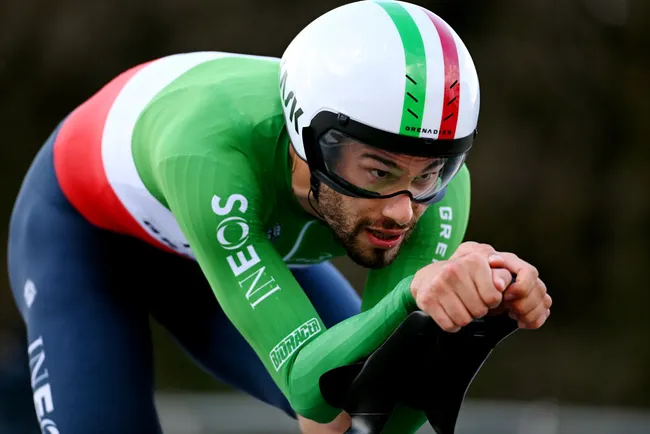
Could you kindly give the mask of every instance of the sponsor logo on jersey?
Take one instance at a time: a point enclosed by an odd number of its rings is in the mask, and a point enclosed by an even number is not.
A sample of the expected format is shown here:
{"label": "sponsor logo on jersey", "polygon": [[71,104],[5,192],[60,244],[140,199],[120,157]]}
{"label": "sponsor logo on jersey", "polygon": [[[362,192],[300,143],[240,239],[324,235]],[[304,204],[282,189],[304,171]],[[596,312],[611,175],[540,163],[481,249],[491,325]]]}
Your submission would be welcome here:
{"label": "sponsor logo on jersey", "polygon": [[47,419],[43,419],[40,423],[41,429],[43,434],[60,434],[60,433],[55,423],[51,420]]}
{"label": "sponsor logo on jersey", "polygon": [[[440,227],[441,229],[440,236],[442,239],[449,240],[451,239],[452,229],[453,212],[451,207],[447,206],[448,207],[439,207],[439,214],[441,222]],[[444,259],[447,251],[448,245],[446,242],[439,241],[435,249],[435,256],[431,262],[437,262]]]}
{"label": "sponsor logo on jersey", "polygon": [[[213,212],[219,216],[228,216],[219,223],[216,229],[216,238],[222,248],[233,253],[225,258],[231,271],[238,280],[238,284],[245,292],[245,296],[253,310],[267,298],[281,289],[272,275],[266,272],[266,267],[262,265],[262,261],[255,248],[249,241],[250,233],[250,227],[244,215],[248,207],[248,201],[246,197],[240,194],[232,194],[227,199],[225,205],[222,205],[222,199],[214,194],[211,205]],[[237,212],[243,215],[230,215]]]}
{"label": "sponsor logo on jersey", "polygon": [[276,224],[267,230],[267,238],[271,241],[273,241],[280,237],[281,233],[281,226],[280,224]]}
{"label": "sponsor logo on jersey", "polygon": [[321,328],[320,324],[316,318],[313,318],[303,324],[279,342],[271,351],[269,355],[274,367],[277,372],[289,358],[293,354],[308,341],[320,332]]}
{"label": "sponsor logo on jersey", "polygon": [[31,308],[37,294],[37,290],[35,285],[33,281],[30,279],[28,279],[25,284],[24,287],[24,298],[27,308]]}
{"label": "sponsor logo on jersey", "polygon": [[189,244],[185,241],[181,241],[173,240],[171,236],[163,233],[162,227],[155,223],[153,218],[149,217],[142,220],[142,224],[148,229],[148,233],[154,238],[163,244],[179,253],[187,256],[195,260],[195,257]]}
{"label": "sponsor logo on jersey", "polygon": [[51,420],[51,415],[54,411],[54,406],[51,388],[49,381],[49,371],[44,367],[46,356],[42,337],[38,337],[28,346],[29,361],[31,376],[31,384],[33,392],[33,400],[37,416],[43,433],[52,434],[59,434],[56,424]]}

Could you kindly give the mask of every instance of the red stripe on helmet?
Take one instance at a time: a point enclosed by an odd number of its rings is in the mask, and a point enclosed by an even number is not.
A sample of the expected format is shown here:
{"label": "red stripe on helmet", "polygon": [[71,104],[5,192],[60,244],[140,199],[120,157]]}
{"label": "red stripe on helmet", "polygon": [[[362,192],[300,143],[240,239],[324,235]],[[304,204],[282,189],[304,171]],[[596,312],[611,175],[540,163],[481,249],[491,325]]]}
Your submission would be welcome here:
{"label": "red stripe on helmet", "polygon": [[454,139],[458,122],[460,97],[460,70],[457,50],[455,41],[449,27],[441,18],[427,10],[424,10],[427,15],[435,26],[439,36],[442,48],[445,78],[444,82],[444,99],[438,139]]}

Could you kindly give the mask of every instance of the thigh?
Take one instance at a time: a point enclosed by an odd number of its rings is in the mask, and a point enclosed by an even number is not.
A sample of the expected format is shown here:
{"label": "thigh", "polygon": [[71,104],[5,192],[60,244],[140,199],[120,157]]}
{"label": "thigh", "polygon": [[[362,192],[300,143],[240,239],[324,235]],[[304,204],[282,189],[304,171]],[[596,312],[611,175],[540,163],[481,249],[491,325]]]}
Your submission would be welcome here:
{"label": "thigh", "polygon": [[184,351],[201,367],[219,381],[280,409],[290,416],[296,417],[288,402],[270,376],[252,348],[225,315],[198,265],[180,258],[166,256],[159,256],[161,269],[174,269],[174,273],[149,283],[155,288],[156,296],[149,299],[149,306],[152,317],[165,328]]}
{"label": "thigh", "polygon": [[[160,286],[151,314],[173,335],[175,339],[201,366],[221,381],[283,411],[291,417],[296,417],[286,398],[274,382],[255,352],[225,315],[196,264],[173,265],[175,270],[185,269],[175,275],[183,278],[182,282],[167,279],[166,284]],[[326,326],[330,327],[343,320],[360,312],[361,303],[359,297],[344,277],[329,262],[310,267],[294,270],[294,275],[314,305]]]}
{"label": "thigh", "polygon": [[35,410],[43,432],[72,434],[101,433],[159,433],[160,429],[154,408],[152,355],[147,312],[144,305],[133,301],[127,288],[116,285],[120,266],[105,249],[116,236],[90,226],[67,203],[57,185],[52,166],[51,143],[41,150],[23,184],[11,218],[8,254],[10,280],[16,302],[27,328],[29,361]]}

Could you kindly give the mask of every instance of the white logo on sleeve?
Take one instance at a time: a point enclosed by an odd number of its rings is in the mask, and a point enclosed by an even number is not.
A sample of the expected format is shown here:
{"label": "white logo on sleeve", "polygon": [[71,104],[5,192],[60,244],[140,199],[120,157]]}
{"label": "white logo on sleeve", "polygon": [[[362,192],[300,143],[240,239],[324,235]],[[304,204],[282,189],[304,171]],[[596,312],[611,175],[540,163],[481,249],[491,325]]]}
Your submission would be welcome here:
{"label": "white logo on sleeve", "polygon": [[[225,258],[234,276],[238,278],[242,276],[238,282],[240,287],[246,291],[245,296],[252,309],[256,308],[259,304],[282,289],[271,274],[266,272],[266,267],[262,264],[262,260],[255,248],[249,240],[250,236],[249,222],[242,216],[229,216],[220,222],[216,230],[216,238],[223,249],[234,252]],[[219,216],[228,216],[236,206],[240,213],[244,214],[248,208],[248,200],[242,194],[233,194],[228,197],[225,206],[220,205],[222,201],[219,196],[214,195],[211,202],[212,211]]]}
{"label": "white logo on sleeve", "polygon": [[49,373],[45,366],[46,354],[45,354],[43,338],[39,337],[29,344],[28,350],[31,375],[31,384],[33,391],[33,397],[36,414],[42,430],[43,434],[59,434],[57,427],[51,418],[54,411],[54,403],[52,391],[49,379]]}
{"label": "white logo on sleeve", "polygon": [[319,321],[315,318],[312,318],[300,326],[278,343],[271,351],[269,355],[274,367],[276,371],[301,347],[309,340],[322,331]]}
{"label": "white logo on sleeve", "polygon": [[36,286],[32,280],[28,279],[25,284],[24,289],[24,297],[26,304],[28,308],[31,308],[37,294]]}
{"label": "white logo on sleeve", "polygon": [[43,419],[41,422],[41,429],[44,434],[60,434],[60,433],[54,422],[48,419]]}

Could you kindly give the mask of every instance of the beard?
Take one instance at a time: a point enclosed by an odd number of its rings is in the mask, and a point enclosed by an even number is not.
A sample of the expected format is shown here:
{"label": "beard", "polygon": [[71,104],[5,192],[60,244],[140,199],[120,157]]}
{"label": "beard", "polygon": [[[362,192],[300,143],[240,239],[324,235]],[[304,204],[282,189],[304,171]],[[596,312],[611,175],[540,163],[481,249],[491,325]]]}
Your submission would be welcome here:
{"label": "beard", "polygon": [[[357,218],[350,205],[350,201],[358,198],[348,197],[334,191],[326,185],[321,183],[319,190],[318,201],[321,215],[333,231],[335,239],[343,246],[351,260],[360,266],[372,269],[387,267],[395,261],[402,246],[408,239],[413,232],[417,219],[415,215],[407,225],[401,225],[393,220],[384,221],[378,225],[376,220],[365,218]],[[380,249],[365,245],[361,241],[361,236],[368,227],[388,229],[398,229],[409,228],[398,245],[389,249]]]}

